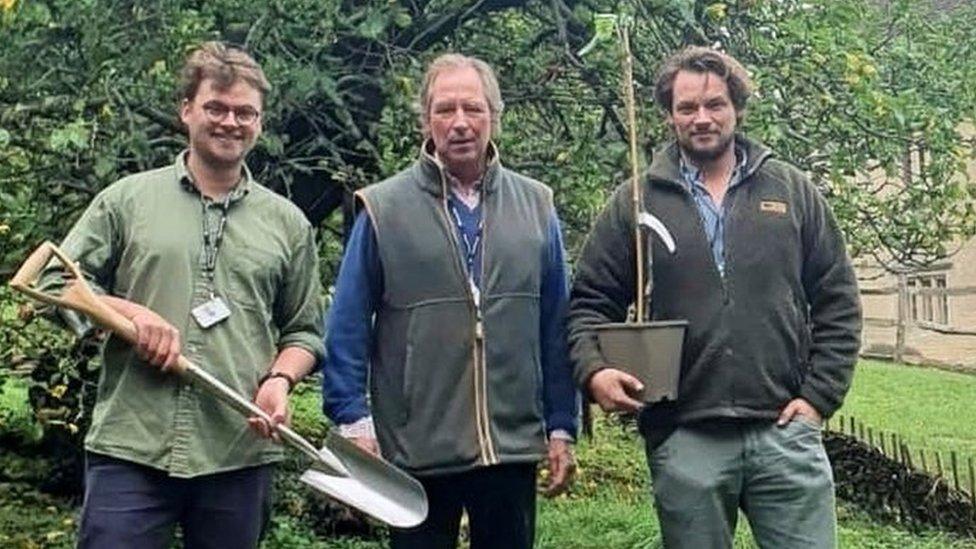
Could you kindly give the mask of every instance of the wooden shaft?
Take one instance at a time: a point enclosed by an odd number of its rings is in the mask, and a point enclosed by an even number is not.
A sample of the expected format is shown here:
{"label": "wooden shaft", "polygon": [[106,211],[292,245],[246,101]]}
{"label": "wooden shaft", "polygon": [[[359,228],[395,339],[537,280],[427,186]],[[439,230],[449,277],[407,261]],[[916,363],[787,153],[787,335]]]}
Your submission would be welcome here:
{"label": "wooden shaft", "polygon": [[970,498],[973,508],[974,516],[976,516],[976,466],[974,466],[974,461],[971,456],[968,460],[969,484],[969,492]]}
{"label": "wooden shaft", "polygon": [[629,33],[627,26],[622,23],[618,23],[618,30],[623,50],[623,89],[627,119],[630,167],[631,176],[634,227],[636,274],[635,287],[636,291],[635,295],[636,317],[637,322],[644,322],[644,249],[642,239],[642,233],[638,219],[641,209],[641,197],[639,177],[639,159],[637,143],[637,137],[636,104],[633,77],[633,56],[630,48]]}
{"label": "wooden shaft", "polygon": [[961,488],[959,477],[957,455],[955,451],[951,451],[950,454],[951,465],[953,476],[953,486],[958,492]]}

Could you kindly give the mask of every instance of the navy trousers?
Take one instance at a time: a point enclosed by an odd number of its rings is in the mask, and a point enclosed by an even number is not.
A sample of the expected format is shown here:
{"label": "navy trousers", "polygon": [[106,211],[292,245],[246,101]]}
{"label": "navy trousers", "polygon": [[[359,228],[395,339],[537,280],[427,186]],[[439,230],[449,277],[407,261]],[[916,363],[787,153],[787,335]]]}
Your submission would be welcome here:
{"label": "navy trousers", "polygon": [[274,465],[259,466],[187,479],[170,477],[166,472],[128,461],[92,453],[86,455],[85,491],[80,524],[78,547],[84,549],[168,549],[172,544],[176,524],[181,527],[185,548],[190,549],[256,548],[270,515],[273,473]]}
{"label": "navy trousers", "polygon": [[466,510],[469,518],[471,549],[530,549],[534,541],[536,505],[536,463],[488,466],[461,473],[419,478],[428,496],[429,512],[426,521],[416,528],[404,530],[391,529],[391,548],[396,549],[454,549],[457,545],[462,510]]}

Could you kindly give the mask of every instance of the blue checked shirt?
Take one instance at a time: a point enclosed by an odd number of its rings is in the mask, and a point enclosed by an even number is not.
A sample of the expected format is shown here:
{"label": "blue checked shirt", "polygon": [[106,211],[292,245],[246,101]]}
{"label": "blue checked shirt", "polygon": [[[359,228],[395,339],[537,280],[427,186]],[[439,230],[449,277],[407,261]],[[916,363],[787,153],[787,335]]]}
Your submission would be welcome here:
{"label": "blue checked shirt", "polygon": [[[708,239],[715,264],[720,274],[724,277],[725,267],[725,245],[724,241],[725,225],[725,220],[730,204],[728,190],[722,206],[716,205],[705,186],[702,171],[689,162],[682,153],[680,165],[680,171],[684,183],[688,189],[698,207],[702,225]],[[741,183],[747,159],[745,151],[736,146],[735,154],[737,162],[730,177],[729,190]]]}

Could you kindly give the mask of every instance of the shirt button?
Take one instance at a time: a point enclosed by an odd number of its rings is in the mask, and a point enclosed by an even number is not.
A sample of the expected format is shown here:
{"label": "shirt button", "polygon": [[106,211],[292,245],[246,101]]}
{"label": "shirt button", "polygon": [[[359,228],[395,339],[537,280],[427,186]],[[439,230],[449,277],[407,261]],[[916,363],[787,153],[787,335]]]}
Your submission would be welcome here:
{"label": "shirt button", "polygon": [[734,352],[732,348],[728,347],[727,346],[724,352],[725,356],[730,357],[734,356]]}

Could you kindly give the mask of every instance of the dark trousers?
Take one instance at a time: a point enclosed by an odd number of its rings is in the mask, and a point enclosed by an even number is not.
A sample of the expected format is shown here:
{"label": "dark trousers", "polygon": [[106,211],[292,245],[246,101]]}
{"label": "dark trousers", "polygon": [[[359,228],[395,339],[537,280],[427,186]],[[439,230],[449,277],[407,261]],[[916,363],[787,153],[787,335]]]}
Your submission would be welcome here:
{"label": "dark trousers", "polygon": [[462,473],[419,478],[427,493],[429,504],[428,519],[416,528],[404,530],[391,529],[391,548],[396,549],[454,549],[457,545],[462,509],[468,512],[471,549],[527,549],[533,546],[535,526],[536,483],[536,464],[525,464],[489,466]]}
{"label": "dark trousers", "polygon": [[133,548],[142,549],[166,549],[171,546],[176,524],[181,526],[185,548],[255,548],[270,515],[273,466],[268,465],[186,479],[170,477],[166,472],[124,460],[90,453],[86,455],[85,492],[80,523],[78,547],[97,549]]}

